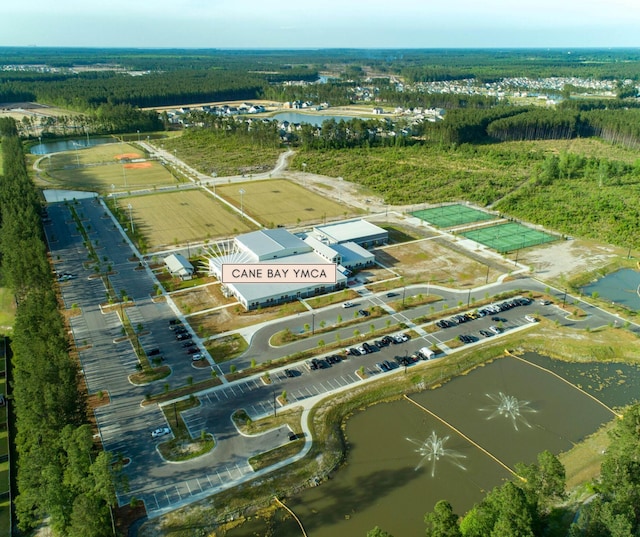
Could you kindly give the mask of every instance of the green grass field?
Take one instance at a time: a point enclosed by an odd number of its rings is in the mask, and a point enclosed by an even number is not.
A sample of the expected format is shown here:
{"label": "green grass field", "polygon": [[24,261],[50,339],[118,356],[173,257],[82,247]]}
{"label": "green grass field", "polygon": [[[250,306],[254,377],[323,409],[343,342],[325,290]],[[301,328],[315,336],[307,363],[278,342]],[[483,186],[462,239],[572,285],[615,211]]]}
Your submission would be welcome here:
{"label": "green grass field", "polygon": [[524,248],[558,240],[558,237],[549,234],[541,231],[535,230],[514,222],[492,226],[465,232],[460,235],[485,245],[501,253],[509,252]]}
{"label": "green grass field", "polygon": [[5,334],[10,330],[13,325],[15,316],[15,305],[13,292],[6,288],[0,288],[0,334]]}
{"label": "green grass field", "polygon": [[145,195],[118,199],[119,207],[126,207],[131,204],[135,228],[144,235],[149,251],[179,243],[183,244],[188,241],[200,241],[205,239],[227,237],[255,229],[248,220],[242,221],[241,217],[200,189],[187,191]]}
{"label": "green grass field", "polygon": [[[243,210],[249,215],[268,227],[274,227],[278,225],[294,225],[300,223],[321,223],[336,218],[358,214],[362,212],[325,198],[289,181],[281,179],[241,183],[216,187],[216,193],[229,201],[237,207],[243,206]],[[240,194],[241,188],[245,194]]]}
{"label": "green grass field", "polygon": [[411,214],[429,223],[442,228],[451,227],[469,223],[494,219],[494,215],[460,204],[454,204],[452,205],[446,205],[412,212]]}
{"label": "green grass field", "polygon": [[126,143],[115,143],[96,146],[63,153],[57,153],[41,160],[40,167],[49,175],[52,180],[65,187],[109,193],[113,191],[124,191],[166,185],[175,184],[178,182],[168,169],[158,162],[154,161],[143,163],[121,162],[118,156],[127,155],[131,158],[144,158],[144,154],[138,149]]}

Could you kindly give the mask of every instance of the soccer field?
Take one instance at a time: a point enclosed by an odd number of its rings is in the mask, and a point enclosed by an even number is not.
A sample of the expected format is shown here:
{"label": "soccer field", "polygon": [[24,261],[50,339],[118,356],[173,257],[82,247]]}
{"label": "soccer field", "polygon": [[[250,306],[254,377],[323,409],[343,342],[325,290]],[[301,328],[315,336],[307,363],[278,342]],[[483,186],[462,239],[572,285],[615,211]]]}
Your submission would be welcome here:
{"label": "soccer field", "polygon": [[130,203],[135,228],[145,237],[147,248],[151,251],[181,243],[227,237],[255,229],[247,219],[242,220],[240,216],[202,190],[188,190],[175,192],[118,198],[117,202],[120,208],[127,208]]}
{"label": "soccer field", "polygon": [[344,205],[323,197],[292,182],[281,179],[249,182],[225,185],[216,187],[216,193],[237,207],[242,209],[246,214],[268,227],[275,227],[279,225],[295,225],[301,223],[321,223],[335,218],[363,214],[360,210]]}

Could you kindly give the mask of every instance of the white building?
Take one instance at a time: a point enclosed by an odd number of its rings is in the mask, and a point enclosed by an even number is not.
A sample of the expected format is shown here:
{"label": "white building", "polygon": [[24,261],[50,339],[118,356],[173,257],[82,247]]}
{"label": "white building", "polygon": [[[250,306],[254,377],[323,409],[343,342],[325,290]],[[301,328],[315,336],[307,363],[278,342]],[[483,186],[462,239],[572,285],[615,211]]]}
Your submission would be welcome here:
{"label": "white building", "polygon": [[165,258],[164,257],[164,262],[173,276],[177,276],[184,280],[188,280],[192,279],[194,271],[193,265],[181,254],[173,254]]}
{"label": "white building", "polygon": [[[305,265],[325,264],[336,272],[335,284],[283,283],[223,283],[222,290],[228,296],[234,296],[247,310],[270,306],[343,289],[347,284],[347,278],[351,271],[373,264],[375,256],[353,241],[330,244],[326,236],[314,234],[301,238],[282,228],[261,230],[241,235],[235,238],[229,251],[222,255],[209,258],[209,273],[219,279],[222,279],[222,266],[226,264],[251,263]],[[372,232],[371,228],[362,225],[358,222],[352,224],[352,236],[356,229]],[[370,240],[368,234],[364,242]]]}
{"label": "white building", "polygon": [[331,244],[353,242],[365,248],[388,243],[388,232],[384,229],[364,219],[357,220],[319,226],[314,228],[314,233],[327,241]]}

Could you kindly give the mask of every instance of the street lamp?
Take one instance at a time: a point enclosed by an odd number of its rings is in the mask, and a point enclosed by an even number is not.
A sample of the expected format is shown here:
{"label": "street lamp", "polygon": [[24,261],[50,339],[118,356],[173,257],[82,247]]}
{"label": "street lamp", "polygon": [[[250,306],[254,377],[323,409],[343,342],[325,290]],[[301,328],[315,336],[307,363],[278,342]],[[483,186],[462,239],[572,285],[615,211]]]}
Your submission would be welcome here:
{"label": "street lamp", "polygon": [[240,189],[239,191],[241,198],[241,218],[244,219],[243,204],[243,196],[245,192],[245,190],[244,189]]}
{"label": "street lamp", "polygon": [[127,185],[127,182],[125,166],[124,161],[122,164],[123,176],[124,182],[124,186],[126,189]]}
{"label": "street lamp", "polygon": [[564,292],[563,301],[563,308],[565,307],[566,301],[567,291],[565,288]]}
{"label": "street lamp", "polygon": [[140,141],[140,130],[137,130],[138,140],[139,143]]}
{"label": "street lamp", "polygon": [[312,335],[316,334],[315,333],[315,312],[312,312]]}
{"label": "street lamp", "polygon": [[129,211],[130,223],[132,234],[134,233],[134,225],[132,217],[132,206],[129,202],[128,207]]}

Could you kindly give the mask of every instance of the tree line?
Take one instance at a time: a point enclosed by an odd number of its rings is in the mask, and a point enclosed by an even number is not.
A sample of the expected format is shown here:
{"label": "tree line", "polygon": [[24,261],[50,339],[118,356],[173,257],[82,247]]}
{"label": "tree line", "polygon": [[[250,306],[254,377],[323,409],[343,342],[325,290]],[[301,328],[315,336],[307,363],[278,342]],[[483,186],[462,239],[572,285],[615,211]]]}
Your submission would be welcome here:
{"label": "tree line", "polygon": [[86,399],[80,389],[79,365],[69,356],[69,341],[59,305],[42,229],[41,206],[36,190],[27,173],[23,151],[13,120],[2,118],[0,124],[3,169],[0,184],[0,266],[3,283],[14,291],[17,306],[11,345],[13,356],[10,364],[13,380],[11,387],[12,410],[16,428],[17,474],[16,480],[18,493],[14,503],[19,530],[28,532],[49,516],[54,534],[72,537],[106,537],[114,533],[110,519],[110,507],[115,504],[115,495],[111,455],[94,447],[92,430],[87,421]]}

